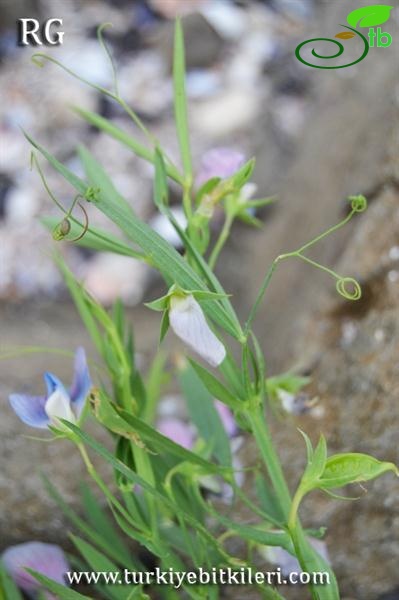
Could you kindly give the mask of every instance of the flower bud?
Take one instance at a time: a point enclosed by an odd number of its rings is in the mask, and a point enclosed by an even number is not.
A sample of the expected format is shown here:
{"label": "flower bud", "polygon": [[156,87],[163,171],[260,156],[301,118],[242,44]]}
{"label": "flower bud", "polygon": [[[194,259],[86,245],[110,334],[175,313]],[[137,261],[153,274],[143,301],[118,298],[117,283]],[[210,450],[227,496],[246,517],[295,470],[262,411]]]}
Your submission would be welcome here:
{"label": "flower bud", "polygon": [[65,238],[65,236],[69,233],[71,229],[71,225],[69,220],[68,218],[64,218],[53,230],[52,236],[55,241],[60,241]]}
{"label": "flower bud", "polygon": [[176,335],[205,360],[214,367],[218,366],[224,359],[227,354],[223,345],[210,328],[200,305],[191,294],[186,296],[176,294],[171,296],[170,301],[169,319],[170,324]]}

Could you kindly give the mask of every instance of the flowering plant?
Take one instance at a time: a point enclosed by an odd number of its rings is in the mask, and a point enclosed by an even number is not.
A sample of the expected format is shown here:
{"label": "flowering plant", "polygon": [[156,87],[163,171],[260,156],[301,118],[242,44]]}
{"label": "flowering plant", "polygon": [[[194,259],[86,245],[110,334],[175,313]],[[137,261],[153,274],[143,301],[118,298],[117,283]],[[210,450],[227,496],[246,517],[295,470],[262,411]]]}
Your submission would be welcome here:
{"label": "flowering plant", "polygon": [[[191,425],[175,417],[158,419],[157,408],[167,369],[165,354],[158,352],[146,375],[138,366],[132,332],[120,301],[108,312],[82,287],[60,256],[55,259],[106,371],[93,385],[82,348],[76,352],[74,382],[69,390],[54,376],[46,373],[47,396],[11,395],[11,407],[28,426],[48,428],[55,438],[68,438],[80,451],[88,473],[105,497],[114,519],[113,525],[90,491],[84,492],[85,521],[68,507],[49,481],[46,485],[81,534],[70,537],[88,567],[96,571],[124,569],[143,571],[154,562],[166,570],[206,569],[251,567],[256,560],[253,550],[274,549],[308,572],[323,571],[328,574],[328,583],[309,582],[312,599],[338,600],[338,584],[324,552],[319,548],[325,531],[304,529],[298,514],[302,499],[316,488],[327,493],[351,483],[368,481],[390,470],[398,474],[396,466],[364,454],[350,453],[329,456],[323,434],[315,448],[303,431],[308,462],[295,493],[290,490],[269,431],[270,407],[280,398],[285,409],[307,380],[291,373],[267,378],[263,351],[253,329],[254,318],[276,268],[286,259],[298,258],[327,273],[335,280],[337,292],[351,302],[361,297],[360,283],[310,259],[305,251],[367,208],[364,196],[349,197],[350,210],[345,219],[296,250],[277,257],[266,274],[245,324],[241,324],[228,294],[213,271],[235,219],[259,226],[252,211],[271,202],[270,198],[249,200],[249,185],[255,162],[225,148],[211,151],[198,174],[192,168],[185,88],[184,42],[181,24],[177,21],[175,33],[174,68],[175,119],[183,169],[176,166],[158,142],[119,94],[116,70],[99,28],[99,40],[111,62],[114,75],[113,91],[88,83],[120,105],[144,134],[146,146],[103,117],[78,107],[75,111],[88,123],[112,136],[154,167],[154,202],[159,212],[170,222],[182,243],[182,254],[136,215],[128,202],[119,194],[103,167],[84,146],[78,150],[86,178],[79,177],[26,134],[33,147],[32,163],[37,167],[47,192],[64,214],[60,222],[51,218],[43,219],[57,241],[63,240],[143,261],[159,272],[165,283],[165,295],[146,304],[148,308],[160,312],[160,341],[170,329],[187,345],[187,356],[180,356],[172,373],[184,394]],[[53,195],[41,170],[38,153],[75,189],[76,195],[68,211]],[[66,587],[30,561],[29,586],[33,581],[60,599],[88,597]],[[254,438],[259,457],[249,469],[242,468],[236,454],[238,430]],[[97,586],[101,598],[148,598],[151,591],[139,583],[135,586]],[[121,237],[90,225],[84,204],[90,203],[120,229]],[[179,223],[169,205],[169,178],[180,186],[186,225]],[[222,590],[216,585],[191,586],[185,583],[181,593],[188,598],[219,598]],[[90,416],[110,433],[114,449],[113,453],[87,432],[86,421]],[[94,453],[113,468],[116,482],[108,486],[93,464],[88,453]],[[213,244],[210,227],[216,208],[224,212],[225,220],[217,240]],[[246,525],[232,517],[238,504],[246,505],[254,517]],[[261,598],[284,598],[274,585],[256,584]],[[80,78],[49,55],[38,53],[33,58],[41,67],[48,59]],[[161,598],[178,598],[179,593],[170,588],[158,591]],[[238,551],[229,542],[234,537],[241,539],[248,552]],[[243,476],[255,483],[255,499],[243,482]],[[73,212],[78,204],[84,217],[83,224]],[[134,540],[141,549],[133,551],[128,542]],[[229,502],[229,512],[222,508]]]}

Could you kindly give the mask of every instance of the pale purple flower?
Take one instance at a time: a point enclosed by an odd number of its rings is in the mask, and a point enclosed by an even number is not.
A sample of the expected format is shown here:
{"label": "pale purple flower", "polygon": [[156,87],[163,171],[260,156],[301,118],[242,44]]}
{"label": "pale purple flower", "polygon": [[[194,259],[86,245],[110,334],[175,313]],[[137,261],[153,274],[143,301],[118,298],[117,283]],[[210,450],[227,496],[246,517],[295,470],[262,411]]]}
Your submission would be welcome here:
{"label": "pale purple flower", "polygon": [[[65,574],[70,568],[64,553],[62,549],[56,545],[38,542],[33,541],[12,546],[5,550],[1,557],[5,568],[18,587],[31,598],[35,598],[37,594],[42,588],[41,584],[31,575],[25,570],[27,568],[31,569],[62,585],[66,585]],[[57,598],[45,591],[48,600]]]}
{"label": "pale purple flower", "polygon": [[227,147],[219,147],[210,150],[203,155],[201,162],[201,167],[198,172],[196,179],[196,186],[199,187],[211,178],[220,177],[221,179],[225,179],[233,175],[245,164],[245,155],[238,151]]}
{"label": "pale purple flower", "polygon": [[43,396],[32,396],[24,394],[10,394],[9,401],[14,411],[23,422],[30,426],[44,429],[51,425],[60,426],[59,419],[64,419],[73,423],[77,422],[83,409],[85,401],[92,384],[87,364],[84,348],[78,348],[75,355],[73,383],[67,391],[62,382],[54,375],[48,372],[44,373],[44,379],[47,389],[47,394]]}
{"label": "pale purple flower", "polygon": [[218,400],[215,400],[215,407],[218,413],[228,437],[232,438],[237,434],[238,430],[237,424],[231,411],[225,404]]}
{"label": "pale purple flower", "polygon": [[227,354],[223,345],[210,328],[200,305],[195,299],[193,295],[182,296],[178,295],[172,295],[170,299],[169,321],[172,328],[176,335],[213,367],[218,366],[224,359]]}
{"label": "pale purple flower", "polygon": [[176,443],[187,449],[192,449],[194,444],[194,434],[192,428],[186,423],[180,419],[172,417],[166,417],[159,420],[157,427],[158,431]]}
{"label": "pale purple flower", "polygon": [[[296,557],[295,557],[282,548],[278,547],[260,546],[259,551],[263,557],[270,562],[279,566],[281,570],[282,575],[286,577],[291,573],[298,573],[302,571],[299,563]],[[324,541],[314,538],[309,538],[309,542],[314,549],[324,558],[327,563],[330,563],[330,560],[326,543]]]}
{"label": "pale purple flower", "polygon": [[295,394],[287,391],[282,388],[278,388],[276,392],[279,400],[280,400],[281,406],[286,413],[292,414],[296,416],[299,416],[307,413],[314,407],[317,402],[317,398],[310,399],[308,394],[302,392]]}

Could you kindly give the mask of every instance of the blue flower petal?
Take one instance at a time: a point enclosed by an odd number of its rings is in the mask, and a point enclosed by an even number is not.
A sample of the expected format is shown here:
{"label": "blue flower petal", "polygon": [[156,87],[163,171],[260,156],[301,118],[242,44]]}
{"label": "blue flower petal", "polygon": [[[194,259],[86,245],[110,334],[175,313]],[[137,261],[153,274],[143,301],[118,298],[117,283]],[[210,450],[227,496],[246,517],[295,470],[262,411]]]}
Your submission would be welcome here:
{"label": "blue flower petal", "polygon": [[23,422],[30,426],[38,428],[46,428],[50,423],[49,418],[45,411],[44,407],[46,402],[46,398],[42,396],[32,396],[21,394],[11,394],[9,397],[10,404],[17,415]]}
{"label": "blue flower petal", "polygon": [[68,393],[66,390],[64,385],[58,377],[49,372],[45,372],[43,376],[47,389],[47,395],[48,397],[54,393],[58,389],[64,393],[68,397]]}
{"label": "blue flower petal", "polygon": [[83,408],[85,400],[92,386],[92,384],[88,368],[85,352],[83,348],[79,347],[75,353],[74,374],[73,382],[69,391],[70,399],[78,417]]}

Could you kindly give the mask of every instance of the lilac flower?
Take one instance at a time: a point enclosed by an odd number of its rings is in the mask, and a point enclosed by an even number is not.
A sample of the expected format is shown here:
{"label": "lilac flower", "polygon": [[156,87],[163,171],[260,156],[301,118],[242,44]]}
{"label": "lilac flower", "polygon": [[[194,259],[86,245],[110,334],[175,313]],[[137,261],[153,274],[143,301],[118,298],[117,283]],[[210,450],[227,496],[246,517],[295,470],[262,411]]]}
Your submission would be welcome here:
{"label": "lilac flower", "polygon": [[238,430],[236,422],[233,415],[231,411],[225,404],[218,400],[215,400],[215,407],[217,411],[222,422],[224,428],[229,438],[233,437],[237,434]]}
{"label": "lilac flower", "polygon": [[46,396],[33,396],[22,394],[11,394],[9,400],[12,407],[15,412],[23,422],[30,426],[44,429],[51,425],[60,426],[59,419],[65,419],[75,424],[81,413],[88,393],[92,385],[86,360],[86,356],[83,348],[78,348],[75,354],[74,375],[71,387],[67,390],[59,379],[48,371],[44,375],[47,391]]}
{"label": "lilac flower", "polygon": [[[277,547],[261,546],[259,549],[261,555],[270,562],[279,566],[284,577],[288,577],[290,573],[296,572],[298,573],[302,571],[299,563],[296,557],[293,556],[282,548]],[[310,545],[325,559],[328,564],[330,560],[327,547],[324,541],[313,538],[309,538]]]}
{"label": "lilac flower", "polygon": [[218,147],[210,150],[203,155],[201,162],[201,167],[196,178],[196,186],[199,187],[211,178],[218,177],[224,179],[233,175],[245,162],[245,156],[240,152],[227,147]]}
{"label": "lilac flower", "polygon": [[[65,574],[70,568],[63,551],[59,546],[40,542],[28,542],[12,546],[5,550],[2,556],[2,561],[5,568],[14,581],[17,586],[30,597],[34,598],[42,587],[38,581],[24,569],[29,568],[49,578],[62,585],[66,585],[64,578]],[[48,599],[56,599],[53,595],[45,592]]]}
{"label": "lilac flower", "polygon": [[181,419],[170,417],[166,417],[159,420],[157,427],[160,433],[169,438],[176,443],[187,449],[192,449],[194,445],[194,435],[191,427]]}
{"label": "lilac flower", "polygon": [[193,350],[197,353],[212,366],[216,367],[224,360],[226,353],[224,346],[209,327],[201,307],[192,294],[186,296],[176,295],[172,295],[170,299],[169,321],[172,328],[177,336],[181,339]]}

